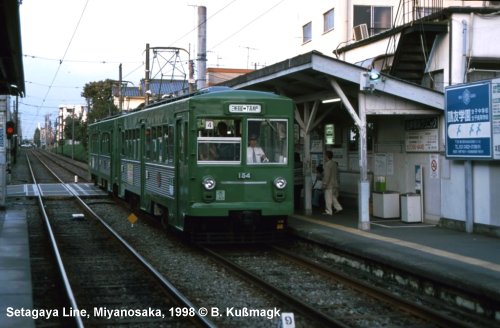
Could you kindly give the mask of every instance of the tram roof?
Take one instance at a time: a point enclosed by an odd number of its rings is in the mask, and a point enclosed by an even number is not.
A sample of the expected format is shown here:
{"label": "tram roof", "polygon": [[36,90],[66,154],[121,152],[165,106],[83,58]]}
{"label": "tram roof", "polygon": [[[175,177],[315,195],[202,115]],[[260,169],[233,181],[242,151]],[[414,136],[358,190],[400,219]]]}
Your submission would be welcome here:
{"label": "tram roof", "polygon": [[[331,78],[336,80],[348,97],[356,99],[360,89],[361,74],[370,71],[366,68],[333,58],[316,51],[312,51],[283,61],[235,78],[220,84],[237,89],[245,89],[267,91],[273,91],[291,98],[298,103],[330,98],[336,96],[330,82]],[[428,109],[437,110],[444,110],[444,97],[443,93],[412,83],[395,78],[389,75],[382,74],[382,82],[375,86],[374,93],[391,96],[422,105]]]}

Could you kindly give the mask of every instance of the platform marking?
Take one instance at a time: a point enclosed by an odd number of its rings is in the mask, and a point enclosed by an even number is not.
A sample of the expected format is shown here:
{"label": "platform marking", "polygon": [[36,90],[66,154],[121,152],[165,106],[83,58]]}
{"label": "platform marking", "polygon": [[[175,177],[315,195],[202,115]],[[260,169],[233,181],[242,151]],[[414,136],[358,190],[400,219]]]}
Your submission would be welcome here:
{"label": "platform marking", "polygon": [[[370,221],[370,224],[376,225],[382,227],[390,229],[397,229],[418,228],[425,228],[434,227],[437,225],[431,224],[426,224],[418,223],[418,225],[410,225],[402,223],[401,222],[401,220],[382,220],[380,221]],[[392,225],[382,224],[389,222],[396,222],[400,223],[400,225]]]}
{"label": "platform marking", "polygon": [[455,260],[472,265],[478,266],[484,268],[498,272],[500,272],[500,265],[495,263],[474,258],[446,251],[437,249],[427,246],[390,237],[381,236],[357,229],[347,227],[340,225],[311,218],[300,215],[295,215],[293,217],[306,221],[326,226],[353,234],[372,239],[383,241],[401,246],[403,246],[430,254]]}

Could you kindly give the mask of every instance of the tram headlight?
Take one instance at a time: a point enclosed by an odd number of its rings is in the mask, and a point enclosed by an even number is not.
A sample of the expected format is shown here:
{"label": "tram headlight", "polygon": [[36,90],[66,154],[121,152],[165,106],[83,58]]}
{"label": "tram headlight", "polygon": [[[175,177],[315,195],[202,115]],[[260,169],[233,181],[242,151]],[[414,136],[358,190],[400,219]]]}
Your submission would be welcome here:
{"label": "tram headlight", "polygon": [[208,176],[203,178],[202,183],[203,187],[207,190],[212,190],[215,188],[216,184],[216,182],[214,178],[210,176]]}
{"label": "tram headlight", "polygon": [[285,188],[287,184],[287,181],[282,177],[277,177],[274,181],[274,185],[277,189],[281,190]]}

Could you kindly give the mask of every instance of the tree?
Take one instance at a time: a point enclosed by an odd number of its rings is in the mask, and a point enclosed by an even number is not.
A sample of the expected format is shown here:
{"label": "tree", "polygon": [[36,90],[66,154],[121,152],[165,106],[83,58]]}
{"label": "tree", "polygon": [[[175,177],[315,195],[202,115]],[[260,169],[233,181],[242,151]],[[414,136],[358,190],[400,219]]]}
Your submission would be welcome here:
{"label": "tree", "polygon": [[[67,116],[64,121],[64,138],[67,139],[73,139],[77,141],[81,141],[86,138],[85,137],[84,125],[80,118],[76,117],[74,118],[71,116]],[[74,135],[73,137],[73,133],[74,131]]]}
{"label": "tree", "polygon": [[34,133],[33,140],[33,141],[37,147],[40,147],[41,143],[40,136],[40,129],[38,128],[37,127]]}
{"label": "tree", "polygon": [[81,96],[86,99],[89,111],[88,114],[88,122],[92,123],[100,119],[117,114],[119,111],[117,107],[113,103],[112,91],[112,87],[115,82],[112,80],[107,79],[103,81],[90,82],[85,85]]}

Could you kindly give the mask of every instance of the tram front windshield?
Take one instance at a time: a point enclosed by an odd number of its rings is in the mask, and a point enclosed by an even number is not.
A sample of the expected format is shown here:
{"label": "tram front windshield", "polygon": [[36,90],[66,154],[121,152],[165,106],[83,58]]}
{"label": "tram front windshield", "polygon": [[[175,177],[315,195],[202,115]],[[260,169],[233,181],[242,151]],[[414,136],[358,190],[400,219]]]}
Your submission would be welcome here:
{"label": "tram front windshield", "polygon": [[[244,162],[249,165],[280,164],[286,164],[289,156],[288,151],[288,122],[284,119],[248,119],[246,122],[245,135],[242,134],[242,121],[239,119],[227,120],[229,119],[215,119],[204,118],[197,121],[198,126],[197,145],[197,160],[199,164],[240,164]],[[245,146],[241,146],[244,142]]]}

